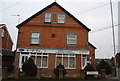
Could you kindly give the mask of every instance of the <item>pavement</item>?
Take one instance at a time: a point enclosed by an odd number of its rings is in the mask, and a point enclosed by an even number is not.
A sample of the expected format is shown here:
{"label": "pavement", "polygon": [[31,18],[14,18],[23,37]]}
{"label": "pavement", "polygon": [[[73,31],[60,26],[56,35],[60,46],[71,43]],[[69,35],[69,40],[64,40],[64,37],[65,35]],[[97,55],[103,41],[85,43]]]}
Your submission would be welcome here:
{"label": "pavement", "polygon": [[0,76],[0,81],[2,80],[2,76]]}
{"label": "pavement", "polygon": [[82,80],[76,79],[78,80],[72,79],[68,80],[70,79],[64,79],[60,80],[59,78],[59,80],[47,79],[34,80],[30,80],[26,79],[27,80],[23,79],[25,80],[21,79],[17,80],[9,80],[11,79],[7,80],[1,80],[4,81],[120,81],[120,80],[112,78],[113,79],[101,79],[89,80]]}
{"label": "pavement", "polygon": [[113,81],[120,81],[120,78],[119,78],[115,76],[115,77],[108,78],[108,80]]}

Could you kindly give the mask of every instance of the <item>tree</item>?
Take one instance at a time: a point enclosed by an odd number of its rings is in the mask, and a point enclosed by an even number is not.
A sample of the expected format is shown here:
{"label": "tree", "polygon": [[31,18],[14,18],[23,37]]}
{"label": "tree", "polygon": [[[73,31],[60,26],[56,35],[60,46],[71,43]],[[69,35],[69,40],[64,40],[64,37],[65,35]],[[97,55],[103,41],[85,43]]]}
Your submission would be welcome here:
{"label": "tree", "polygon": [[54,69],[54,73],[58,78],[59,74],[59,69],[63,69],[63,75],[67,74],[66,70],[62,64],[61,63]]}
{"label": "tree", "polygon": [[32,58],[30,58],[24,62],[22,66],[22,70],[26,75],[31,76],[35,76],[37,73],[37,67],[33,61]]}
{"label": "tree", "polygon": [[109,64],[103,60],[97,65],[97,69],[100,73],[102,69],[105,69],[106,70],[106,74],[111,74],[111,68]]}

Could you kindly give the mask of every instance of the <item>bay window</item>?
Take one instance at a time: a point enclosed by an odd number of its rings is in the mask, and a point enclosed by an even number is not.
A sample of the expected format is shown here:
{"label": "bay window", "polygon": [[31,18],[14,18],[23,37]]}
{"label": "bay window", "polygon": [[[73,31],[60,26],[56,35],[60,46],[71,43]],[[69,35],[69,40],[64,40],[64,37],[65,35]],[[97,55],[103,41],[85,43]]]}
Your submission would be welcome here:
{"label": "bay window", "polygon": [[61,63],[63,66],[64,64],[65,69],[75,69],[76,67],[76,56],[73,54],[57,54],[56,57],[56,66],[57,66]]}
{"label": "bay window", "polygon": [[27,54],[21,53],[20,58],[20,63],[19,67],[21,68],[23,63],[29,58],[31,57],[33,61],[36,65],[38,68],[48,68],[48,54],[40,53],[29,53]]}

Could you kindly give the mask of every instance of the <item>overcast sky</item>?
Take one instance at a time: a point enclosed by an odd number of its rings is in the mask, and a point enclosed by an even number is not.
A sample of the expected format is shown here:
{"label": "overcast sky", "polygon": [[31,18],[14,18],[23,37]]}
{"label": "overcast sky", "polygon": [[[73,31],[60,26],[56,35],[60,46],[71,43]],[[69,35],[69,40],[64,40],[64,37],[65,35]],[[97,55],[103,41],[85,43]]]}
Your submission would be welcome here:
{"label": "overcast sky", "polygon": [[[111,27],[111,22],[110,5],[109,0],[72,0],[57,0],[55,1],[59,4],[68,11],[72,14],[89,28],[93,31],[89,32],[89,40],[93,45],[97,47],[96,52],[96,58],[112,58],[110,57],[114,56],[113,49],[112,32],[112,29],[108,27]],[[20,15],[20,21],[19,23],[22,22],[26,19],[28,18],[37,12],[44,8],[50,4],[54,2],[55,0],[18,0],[2,0],[4,1],[0,1],[0,23],[5,23],[7,26],[9,32],[14,43],[13,50],[15,50],[17,39],[17,34],[18,30],[15,26],[18,24],[18,21],[19,17],[13,15]],[[117,53],[117,48],[118,44],[117,42],[118,36],[117,31],[118,33],[118,1],[120,1],[120,0],[112,0],[113,8],[113,13],[115,29],[116,50]]]}

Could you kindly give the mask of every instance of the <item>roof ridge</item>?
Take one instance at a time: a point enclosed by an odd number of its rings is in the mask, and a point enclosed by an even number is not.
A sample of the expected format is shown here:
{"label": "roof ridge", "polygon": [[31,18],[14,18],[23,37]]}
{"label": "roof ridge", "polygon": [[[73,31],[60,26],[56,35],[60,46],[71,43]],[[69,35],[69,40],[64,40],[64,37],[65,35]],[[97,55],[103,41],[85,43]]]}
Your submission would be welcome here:
{"label": "roof ridge", "polygon": [[52,6],[55,5],[59,7],[61,9],[67,14],[71,16],[69,17],[71,17],[77,22],[84,27],[87,31],[92,31],[90,29],[81,22],[70,13],[66,10],[60,5],[56,2],[53,2],[53,3],[44,8],[33,15],[21,23],[16,26],[18,28],[24,24],[26,23],[33,18],[37,16]]}

